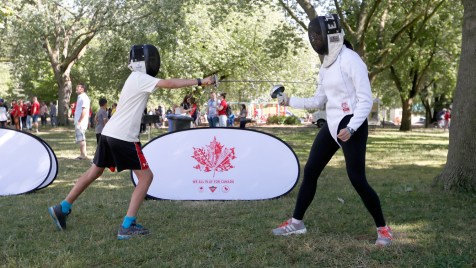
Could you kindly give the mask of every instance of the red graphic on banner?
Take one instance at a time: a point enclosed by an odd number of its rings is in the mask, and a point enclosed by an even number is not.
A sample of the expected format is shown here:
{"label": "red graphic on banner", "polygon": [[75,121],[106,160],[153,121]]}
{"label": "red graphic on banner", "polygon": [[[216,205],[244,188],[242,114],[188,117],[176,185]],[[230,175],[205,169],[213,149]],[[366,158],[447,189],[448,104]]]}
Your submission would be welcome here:
{"label": "red graphic on banner", "polygon": [[226,185],[222,187],[222,192],[227,193],[230,191],[230,187]]}
{"label": "red graphic on banner", "polygon": [[215,176],[215,172],[222,172],[230,170],[235,167],[231,164],[231,160],[236,158],[234,150],[236,148],[228,148],[218,142],[214,136],[214,140],[209,143],[211,144],[204,146],[206,147],[198,148],[193,147],[194,153],[192,157],[199,163],[193,168],[206,172],[210,172],[213,171],[213,177]]}
{"label": "red graphic on banner", "polygon": [[213,186],[212,186],[210,187],[209,188],[212,193],[217,189],[217,187]]}

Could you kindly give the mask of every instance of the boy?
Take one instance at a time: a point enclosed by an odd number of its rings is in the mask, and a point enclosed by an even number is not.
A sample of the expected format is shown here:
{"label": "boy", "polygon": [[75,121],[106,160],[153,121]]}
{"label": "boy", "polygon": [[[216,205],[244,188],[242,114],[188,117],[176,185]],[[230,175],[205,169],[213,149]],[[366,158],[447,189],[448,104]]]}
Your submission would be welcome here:
{"label": "boy", "polygon": [[104,128],[94,157],[92,166],[83,174],[79,178],[65,199],[59,204],[49,208],[49,212],[58,229],[62,230],[66,228],[66,218],[70,214],[72,204],[87,187],[102,174],[106,167],[120,171],[127,169],[133,170],[139,180],[132,195],[126,215],[118,231],[117,238],[121,240],[129,239],[135,236],[150,234],[147,229],[136,223],[137,212],[145,197],[153,178],[153,175],[141,150],[141,145],[138,138],[143,110],[146,106],[149,95],[157,88],[176,88],[192,86],[210,85],[214,83],[213,75],[204,79],[155,79],[160,67],[160,57],[157,49],[151,45],[134,45],[130,52],[130,62],[129,67],[132,71],[122,89],[116,111]]}
{"label": "boy", "polygon": [[99,144],[99,142],[101,135],[102,131],[108,120],[107,101],[105,98],[101,98],[99,101],[100,108],[95,117],[95,121],[96,125],[95,130],[96,134],[97,144]]}

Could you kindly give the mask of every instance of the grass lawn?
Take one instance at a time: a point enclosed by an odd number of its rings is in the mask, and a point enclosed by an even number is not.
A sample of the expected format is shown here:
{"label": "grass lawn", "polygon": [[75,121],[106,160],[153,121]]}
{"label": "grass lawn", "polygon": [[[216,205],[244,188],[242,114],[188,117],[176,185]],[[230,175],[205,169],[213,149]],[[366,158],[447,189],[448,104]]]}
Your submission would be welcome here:
{"label": "grass lawn", "polygon": [[[113,173],[108,171],[87,189],[74,205],[72,214],[68,220],[68,230],[57,232],[46,208],[64,199],[77,177],[89,167],[88,161],[73,160],[79,153],[79,149],[74,143],[73,129],[57,128],[39,134],[54,150],[59,162],[58,176],[51,186],[31,194],[0,197],[0,267],[278,267],[476,267],[476,199],[474,194],[455,194],[442,192],[431,187],[433,179],[441,170],[446,160],[449,134],[441,131],[419,129],[404,134],[394,129],[375,129],[370,132],[367,156],[367,176],[370,183],[379,195],[387,222],[394,230],[396,240],[390,248],[378,249],[373,244],[377,236],[374,223],[347,178],[342,152],[338,152],[320,177],[316,196],[306,215],[305,222],[309,232],[305,235],[290,237],[274,237],[269,232],[292,214],[299,185],[287,195],[278,199],[261,201],[170,201],[146,200],[139,212],[139,222],[151,230],[151,235],[127,241],[116,240],[117,230],[124,216],[133,187],[129,172]],[[314,127],[265,127],[258,130],[274,134],[289,143],[298,156],[302,168],[306,162],[311,143],[318,130]],[[88,151],[93,154],[95,142],[94,133],[88,132]],[[166,131],[153,129],[153,137]],[[142,143],[147,142],[147,135],[142,135]]]}

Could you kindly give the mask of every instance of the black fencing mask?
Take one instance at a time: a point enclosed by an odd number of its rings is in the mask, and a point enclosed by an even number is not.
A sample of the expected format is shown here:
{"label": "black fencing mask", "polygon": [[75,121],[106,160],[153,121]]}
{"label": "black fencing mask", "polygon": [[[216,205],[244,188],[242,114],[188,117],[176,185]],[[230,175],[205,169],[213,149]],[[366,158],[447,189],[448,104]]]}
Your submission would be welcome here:
{"label": "black fencing mask", "polygon": [[316,52],[321,55],[325,55],[329,54],[329,47],[332,43],[336,43],[341,42],[340,36],[342,32],[340,21],[336,13],[324,16],[319,16],[310,21],[308,28],[308,34],[311,45]]}
{"label": "black fencing mask", "polygon": [[137,71],[146,73],[151,76],[155,77],[158,73],[160,68],[160,56],[158,51],[156,47],[152,45],[144,44],[142,45],[133,45],[131,48],[129,58],[129,63],[128,67],[133,71]]}

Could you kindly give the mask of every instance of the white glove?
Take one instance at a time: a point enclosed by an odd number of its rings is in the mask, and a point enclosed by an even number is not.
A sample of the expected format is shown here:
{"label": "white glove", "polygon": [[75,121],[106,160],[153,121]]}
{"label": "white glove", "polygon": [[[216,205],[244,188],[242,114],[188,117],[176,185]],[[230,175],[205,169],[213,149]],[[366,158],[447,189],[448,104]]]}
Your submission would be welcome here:
{"label": "white glove", "polygon": [[278,102],[281,105],[285,106],[289,106],[289,99],[290,99],[287,95],[286,93],[282,93],[277,96]]}

